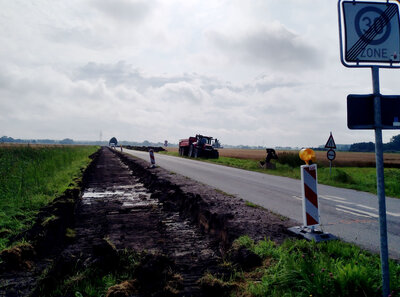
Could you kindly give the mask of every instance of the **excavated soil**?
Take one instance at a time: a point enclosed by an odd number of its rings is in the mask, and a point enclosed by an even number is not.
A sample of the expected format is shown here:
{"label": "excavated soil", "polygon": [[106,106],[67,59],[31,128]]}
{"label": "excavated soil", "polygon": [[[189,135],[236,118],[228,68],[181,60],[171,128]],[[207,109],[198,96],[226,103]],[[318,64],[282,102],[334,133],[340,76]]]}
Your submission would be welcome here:
{"label": "excavated soil", "polygon": [[[160,168],[149,168],[146,162],[120,152],[102,147],[85,173],[81,192],[64,195],[69,202],[74,201],[74,207],[69,207],[60,214],[60,207],[47,207],[47,216],[39,215],[38,221],[34,228],[25,234],[25,238],[33,242],[33,252],[25,262],[30,265],[18,264],[3,270],[0,276],[0,296],[40,296],[44,287],[48,292],[55,281],[71,272],[72,267],[87,266],[91,263],[101,263],[103,270],[115,265],[118,252],[124,250],[145,251],[148,256],[141,267],[135,280],[124,285],[134,288],[129,296],[209,296],[210,292],[200,286],[199,281],[207,272],[217,272],[233,241],[241,235],[248,235],[256,240],[269,238],[279,243],[292,236],[286,229],[296,223],[262,209],[247,206],[243,200],[222,193],[212,188]],[[166,294],[165,283],[158,285],[154,282],[160,270],[173,271],[175,287]],[[45,221],[57,211],[57,219],[50,232],[43,226]],[[74,230],[73,236],[66,236],[66,230]],[[40,277],[45,269],[51,272],[45,277]],[[163,279],[167,278],[164,273],[158,278]],[[68,219],[63,220],[63,213]],[[251,255],[244,262],[251,260]]]}

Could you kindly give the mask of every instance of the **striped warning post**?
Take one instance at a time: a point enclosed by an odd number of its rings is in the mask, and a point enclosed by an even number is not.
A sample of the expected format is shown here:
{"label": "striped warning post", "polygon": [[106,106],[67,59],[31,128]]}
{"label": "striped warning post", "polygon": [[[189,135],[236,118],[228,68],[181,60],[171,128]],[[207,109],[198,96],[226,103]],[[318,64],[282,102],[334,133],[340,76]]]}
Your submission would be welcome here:
{"label": "striped warning post", "polygon": [[304,226],[312,226],[319,225],[320,221],[320,218],[318,204],[317,181],[317,168],[316,163],[312,165],[305,165],[301,166],[302,196],[303,194],[303,220]]}
{"label": "striped warning post", "polygon": [[149,150],[151,165],[152,163],[152,167],[155,167],[155,163],[154,150],[152,149]]}

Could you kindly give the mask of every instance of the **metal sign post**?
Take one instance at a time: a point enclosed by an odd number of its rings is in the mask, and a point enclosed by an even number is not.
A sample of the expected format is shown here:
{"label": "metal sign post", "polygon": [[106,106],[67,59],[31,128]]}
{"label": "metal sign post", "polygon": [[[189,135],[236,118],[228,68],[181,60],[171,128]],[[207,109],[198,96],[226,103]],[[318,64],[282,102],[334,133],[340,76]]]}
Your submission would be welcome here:
{"label": "metal sign post", "polygon": [[379,207],[380,242],[381,267],[382,273],[382,286],[383,296],[388,296],[390,292],[389,274],[388,251],[387,226],[386,217],[386,206],[385,195],[384,174],[383,150],[382,137],[382,130],[381,125],[382,121],[381,116],[380,88],[379,81],[379,67],[375,66],[372,69],[373,95],[375,95],[374,102],[374,106],[375,114],[374,112],[375,124],[375,147],[376,163],[377,185],[377,192]]}
{"label": "metal sign post", "polygon": [[[347,97],[348,115],[348,128],[353,129],[375,129],[375,143],[377,186],[377,192],[379,208],[380,244],[381,267],[382,273],[382,295],[386,297],[390,295],[388,244],[387,232],[383,153],[382,134],[382,129],[399,129],[400,101],[400,96],[384,96],[380,94],[379,77],[379,68],[400,68],[400,39],[399,2],[387,0],[381,2],[338,0],[340,45],[341,63],[347,67],[370,67],[372,72],[373,95],[351,95]],[[342,34],[346,37],[343,42]]]}
{"label": "metal sign post", "polygon": [[332,132],[330,132],[330,137],[329,137],[327,142],[325,146],[325,148],[326,148],[330,149],[327,151],[327,159],[329,160],[330,168],[330,175],[331,177],[332,162],[336,157],[336,152],[333,150],[336,149],[336,145],[334,140],[333,137]]}

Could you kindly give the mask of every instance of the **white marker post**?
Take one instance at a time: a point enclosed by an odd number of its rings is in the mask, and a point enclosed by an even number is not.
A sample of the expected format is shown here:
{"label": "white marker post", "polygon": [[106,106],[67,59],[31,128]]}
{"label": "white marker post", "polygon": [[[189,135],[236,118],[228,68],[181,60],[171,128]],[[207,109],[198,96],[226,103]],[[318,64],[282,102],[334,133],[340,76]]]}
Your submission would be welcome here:
{"label": "white marker post", "polygon": [[303,209],[303,223],[305,227],[310,227],[312,231],[317,226],[320,224],[320,216],[318,204],[317,181],[317,167],[316,163],[311,165],[301,165],[301,171],[302,193],[303,199],[302,203]]}
{"label": "white marker post", "polygon": [[303,219],[303,226],[297,226],[289,228],[288,230],[307,239],[317,242],[332,240],[338,239],[334,235],[324,232],[319,228],[315,228],[320,226],[320,217],[317,186],[317,165],[313,164],[309,165],[310,162],[315,162],[315,153],[312,149],[306,148],[299,151],[299,157],[308,164],[300,166],[301,174],[302,199]]}
{"label": "white marker post", "polygon": [[155,163],[154,150],[152,149],[149,150],[151,164],[153,164],[149,167],[151,168],[155,168],[156,167]]}

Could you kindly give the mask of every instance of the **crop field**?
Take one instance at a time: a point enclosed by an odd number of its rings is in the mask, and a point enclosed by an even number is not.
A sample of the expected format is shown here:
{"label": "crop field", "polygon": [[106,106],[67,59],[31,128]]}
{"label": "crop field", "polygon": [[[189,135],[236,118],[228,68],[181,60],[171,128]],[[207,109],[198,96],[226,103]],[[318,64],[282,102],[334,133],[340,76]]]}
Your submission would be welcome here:
{"label": "crop field", "polygon": [[[375,167],[375,153],[348,152],[338,151],[336,153],[336,158],[333,162],[332,165],[339,167]],[[266,155],[266,150],[238,149],[228,149],[224,148],[219,150],[220,157],[229,157],[243,159],[257,160],[257,161],[265,159]],[[400,168],[400,154],[396,153],[385,153],[384,158],[385,168]],[[327,160],[326,151],[315,151],[318,165],[329,166],[329,161]],[[299,151],[281,151],[277,151],[278,156],[284,153],[294,154],[298,154]],[[168,152],[178,152],[178,148],[168,148]]]}

